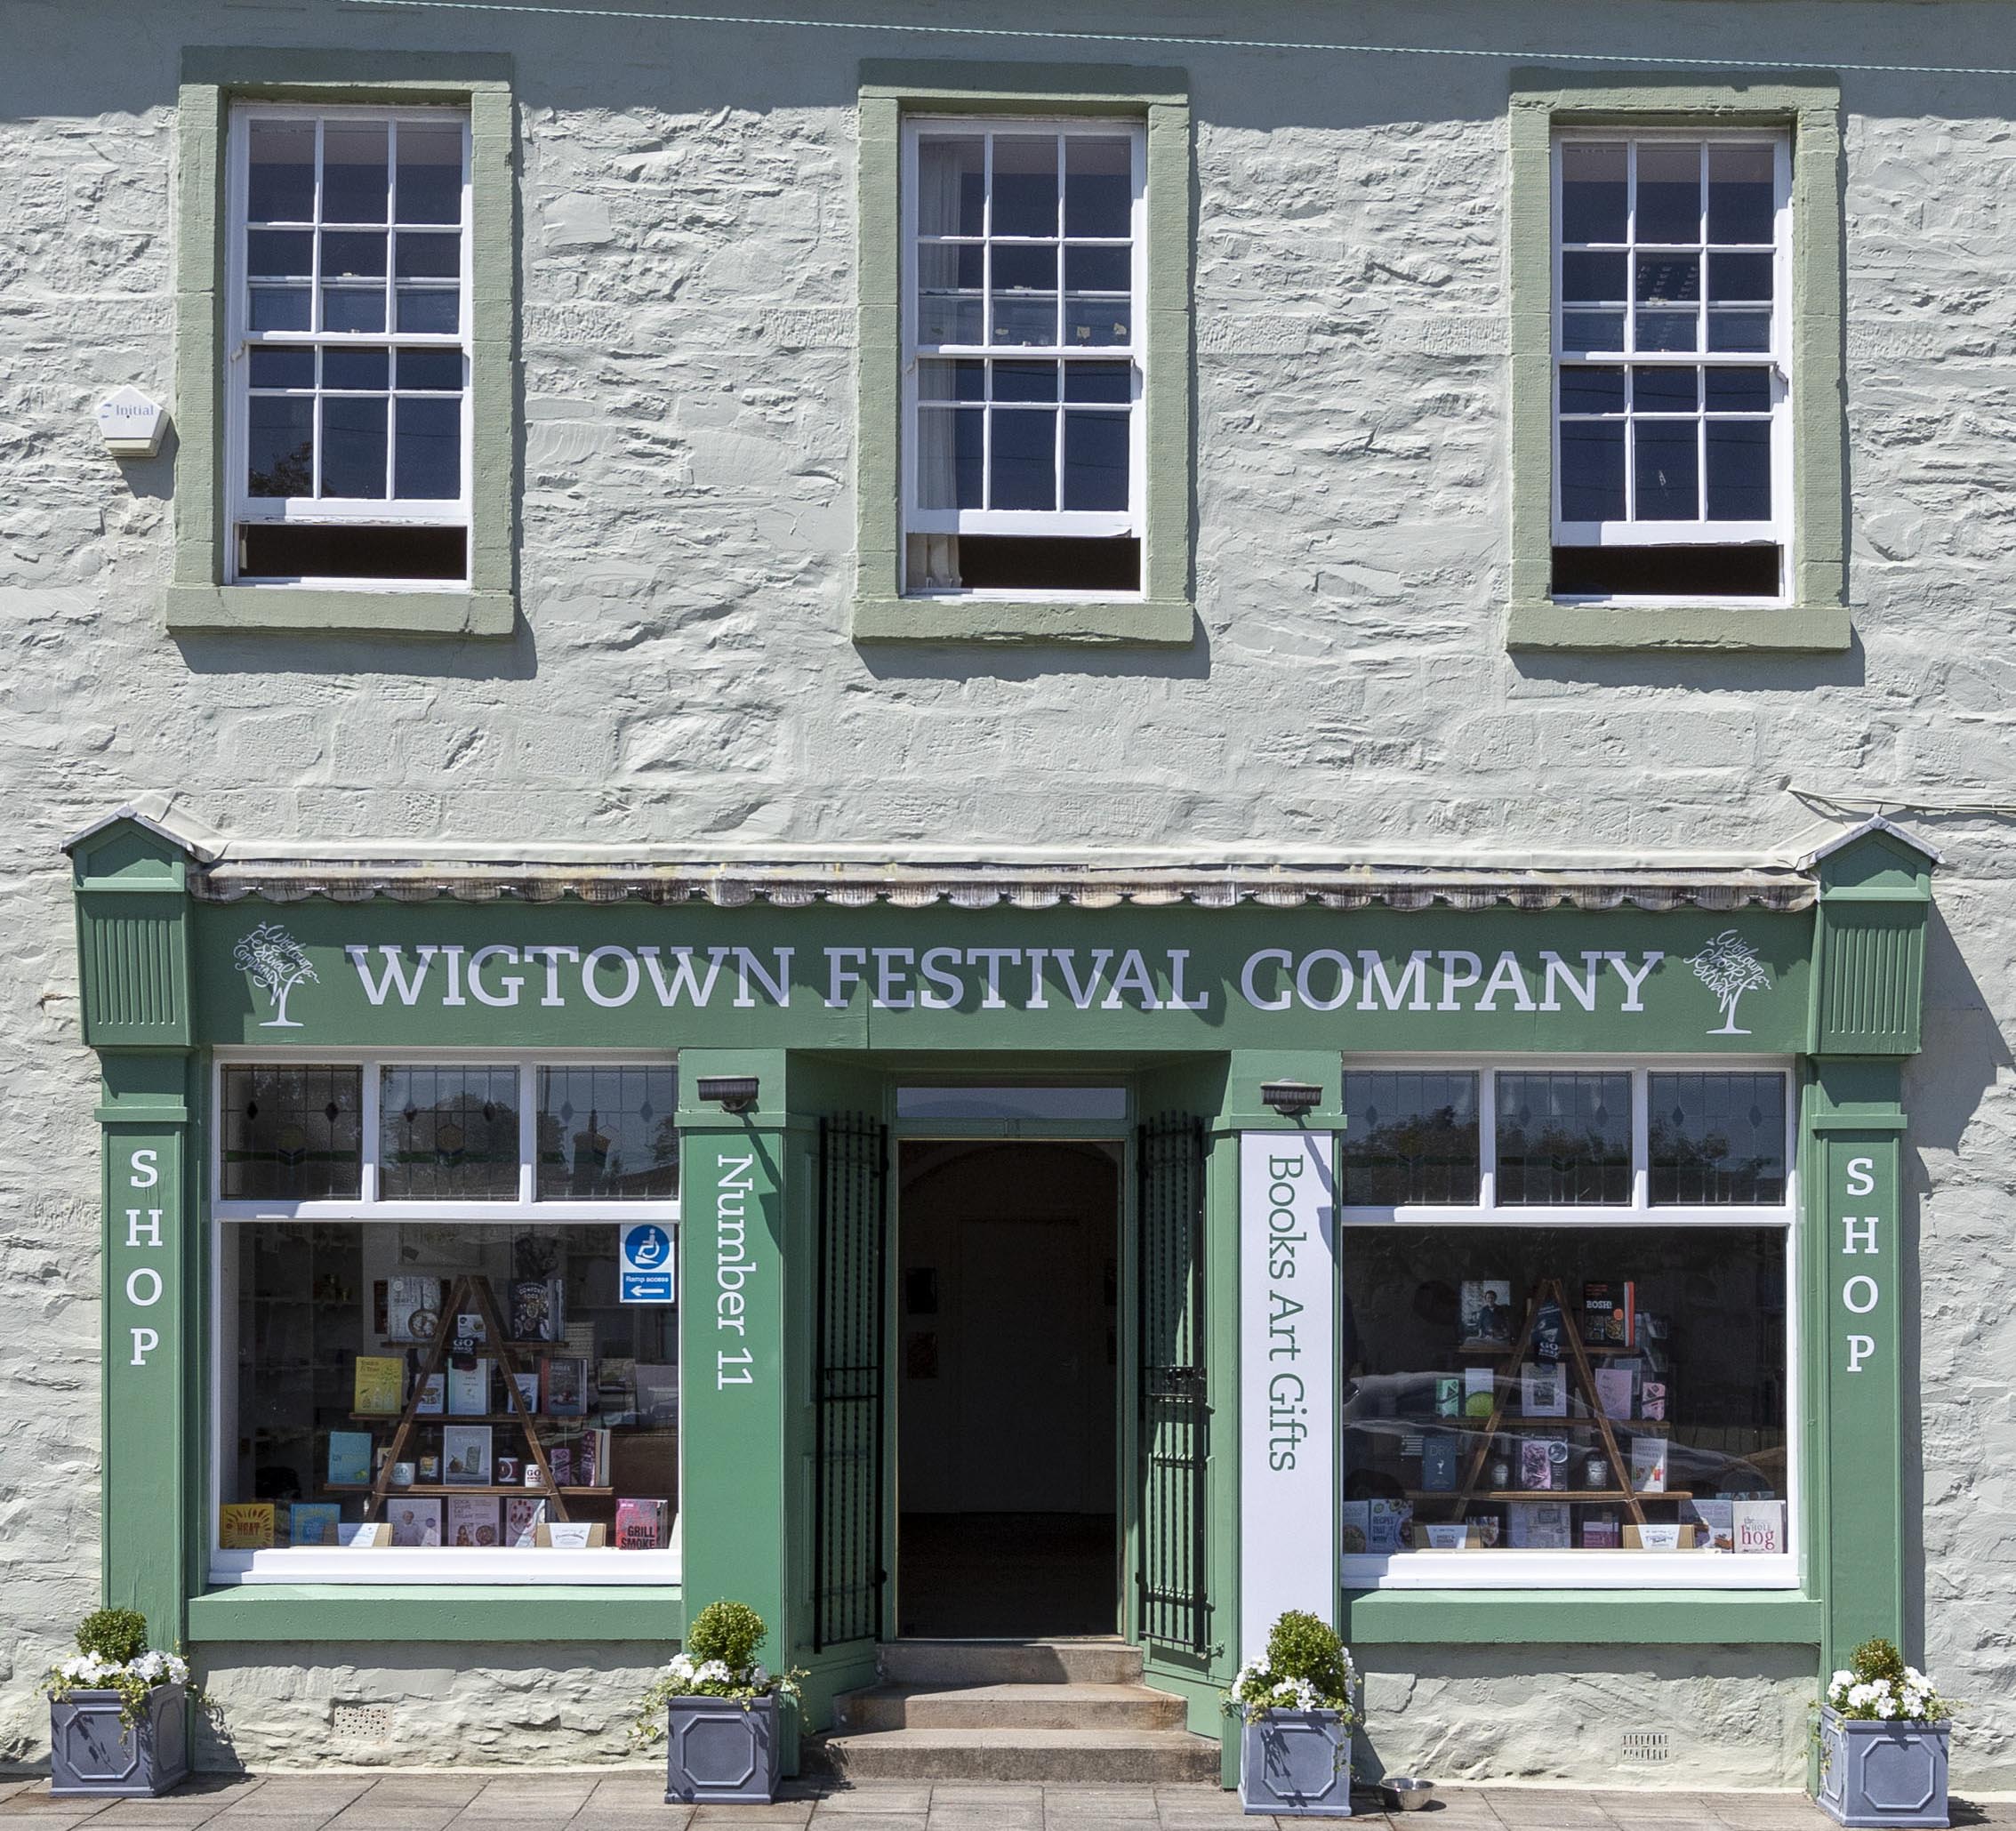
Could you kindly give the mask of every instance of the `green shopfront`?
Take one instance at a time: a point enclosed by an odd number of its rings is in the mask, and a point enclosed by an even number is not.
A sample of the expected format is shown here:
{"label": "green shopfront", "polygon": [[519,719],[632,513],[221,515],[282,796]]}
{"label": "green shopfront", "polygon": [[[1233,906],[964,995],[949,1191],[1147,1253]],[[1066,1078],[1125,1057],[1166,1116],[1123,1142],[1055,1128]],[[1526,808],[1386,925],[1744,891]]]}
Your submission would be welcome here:
{"label": "green shopfront", "polygon": [[223,852],[124,810],[72,841],[85,1033],[103,1069],[103,1590],[197,1650],[424,1642],[537,1666],[541,1646],[675,1642],[688,1610],[733,1595],[772,1622],[771,1663],[805,1666],[807,1731],[897,1638],[1124,1637],[1213,1737],[1218,1690],[1281,1607],[1326,1609],[1373,1663],[1454,1647],[1510,1679],[1563,1645],[1602,1650],[1613,1670],[1709,1647],[1818,1674],[1867,1634],[1902,1635],[1908,1250],[1901,1068],[1916,1048],[1932,856],[1880,821],[1790,864],[1603,872],[1144,871],[444,863]]}

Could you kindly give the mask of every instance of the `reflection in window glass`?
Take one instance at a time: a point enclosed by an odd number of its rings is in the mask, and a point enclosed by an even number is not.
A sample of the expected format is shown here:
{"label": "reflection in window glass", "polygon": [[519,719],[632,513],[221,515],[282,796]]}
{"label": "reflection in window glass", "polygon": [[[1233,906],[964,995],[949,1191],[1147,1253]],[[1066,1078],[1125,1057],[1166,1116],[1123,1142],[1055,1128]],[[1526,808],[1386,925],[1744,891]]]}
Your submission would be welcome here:
{"label": "reflection in window glass", "polygon": [[379,1193],[381,1200],[516,1200],[518,1194],[518,1072],[510,1066],[388,1066],[382,1071]]}
{"label": "reflection in window glass", "polygon": [[[1726,1551],[1739,1542],[1738,1506],[1757,1548],[1764,1527],[1787,1544],[1786,1234],[1782,1228],[1379,1227],[1346,1229],[1343,1236],[1344,1535],[1346,1554],[1442,1549],[1649,1549],[1664,1535],[1674,1550]],[[1562,1327],[1587,1344],[1588,1383],[1564,1340],[1559,1361],[1543,1361],[1527,1337],[1538,1302],[1558,1302]],[[1495,1314],[1497,1342],[1466,1341],[1465,1321]]]}
{"label": "reflection in window glass", "polygon": [[1623,1204],[1631,1201],[1631,1119],[1629,1075],[1620,1073],[1500,1073],[1496,1080],[1497,1194],[1500,1205]]}
{"label": "reflection in window glass", "polygon": [[270,1199],[294,1201],[358,1197],[360,1191],[361,1141],[360,1120],[361,1071],[355,1067],[246,1065],[225,1067],[222,1073],[219,1196],[225,1200]]}
{"label": "reflection in window glass", "polygon": [[671,1200],[678,1194],[677,1078],[673,1066],[545,1067],[539,1071],[537,1196],[542,1200]]}
{"label": "reflection in window glass", "polygon": [[1659,1205],[1777,1204],[1786,1196],[1786,1082],[1781,1073],[1651,1073],[1649,1091],[1650,1200]]}
{"label": "reflection in window glass", "polygon": [[1477,1201],[1481,1184],[1477,1076],[1474,1072],[1362,1072],[1344,1074],[1345,1127],[1341,1143],[1342,1200],[1346,1206],[1389,1206],[1415,1203],[1467,1204]]}

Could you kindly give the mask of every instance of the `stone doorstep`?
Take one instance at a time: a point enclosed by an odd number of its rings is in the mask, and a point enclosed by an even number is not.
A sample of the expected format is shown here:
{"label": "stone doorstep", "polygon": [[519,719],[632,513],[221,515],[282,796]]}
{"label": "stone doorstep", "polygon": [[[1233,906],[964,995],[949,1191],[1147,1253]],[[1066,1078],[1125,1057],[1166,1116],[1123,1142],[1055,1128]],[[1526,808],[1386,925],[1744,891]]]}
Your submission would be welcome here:
{"label": "stone doorstep", "polygon": [[1218,1742],[1179,1730],[1104,1731],[1079,1729],[969,1728],[950,1729],[908,1728],[813,1739],[805,1745],[804,1760],[847,1779],[968,1779],[1057,1783],[1079,1781],[1148,1783],[1217,1782],[1221,1769]]}
{"label": "stone doorstep", "polygon": [[974,1684],[945,1687],[885,1684],[844,1694],[836,1702],[836,1716],[844,1735],[909,1728],[998,1728],[1113,1730],[1169,1730],[1185,1727],[1185,1700],[1174,1695],[1132,1683],[1066,1682]]}
{"label": "stone doorstep", "polygon": [[984,1685],[1077,1683],[1139,1685],[1145,1672],[1142,1650],[1116,1639],[1000,1642],[902,1640],[883,1643],[878,1650],[878,1671],[884,1685],[950,1687]]}

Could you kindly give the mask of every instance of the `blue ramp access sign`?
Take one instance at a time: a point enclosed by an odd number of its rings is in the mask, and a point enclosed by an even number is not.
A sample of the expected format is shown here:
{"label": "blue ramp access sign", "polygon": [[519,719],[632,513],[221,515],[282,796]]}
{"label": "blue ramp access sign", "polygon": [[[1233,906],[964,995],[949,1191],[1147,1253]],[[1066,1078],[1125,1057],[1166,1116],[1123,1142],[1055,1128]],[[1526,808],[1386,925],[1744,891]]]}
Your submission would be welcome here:
{"label": "blue ramp access sign", "polygon": [[657,1223],[645,1222],[622,1226],[620,1238],[620,1297],[622,1304],[671,1304],[674,1299],[674,1249],[670,1227]]}

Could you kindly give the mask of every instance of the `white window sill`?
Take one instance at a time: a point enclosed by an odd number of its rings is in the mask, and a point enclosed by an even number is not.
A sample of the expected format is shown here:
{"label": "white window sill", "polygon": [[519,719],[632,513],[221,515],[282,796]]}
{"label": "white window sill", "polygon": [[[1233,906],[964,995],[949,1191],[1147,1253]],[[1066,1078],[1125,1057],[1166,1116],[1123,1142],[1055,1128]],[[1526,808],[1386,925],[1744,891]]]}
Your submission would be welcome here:
{"label": "white window sill", "polygon": [[178,584],[168,587],[165,603],[165,626],[173,632],[237,630],[346,631],[388,635],[510,637],[518,624],[516,593],[445,582],[374,581],[367,584]]}
{"label": "white window sill", "polygon": [[627,1551],[606,1548],[576,1550],[444,1547],[301,1547],[211,1553],[209,1576],[212,1585],[231,1586],[271,1584],[447,1585],[497,1584],[597,1586],[673,1586],[681,1582],[682,1554],[679,1550]]}
{"label": "white window sill", "polygon": [[1799,1583],[1796,1557],[1696,1551],[1474,1550],[1423,1550],[1391,1555],[1345,1556],[1340,1559],[1340,1580],[1346,1590],[1559,1589],[1797,1589]]}

